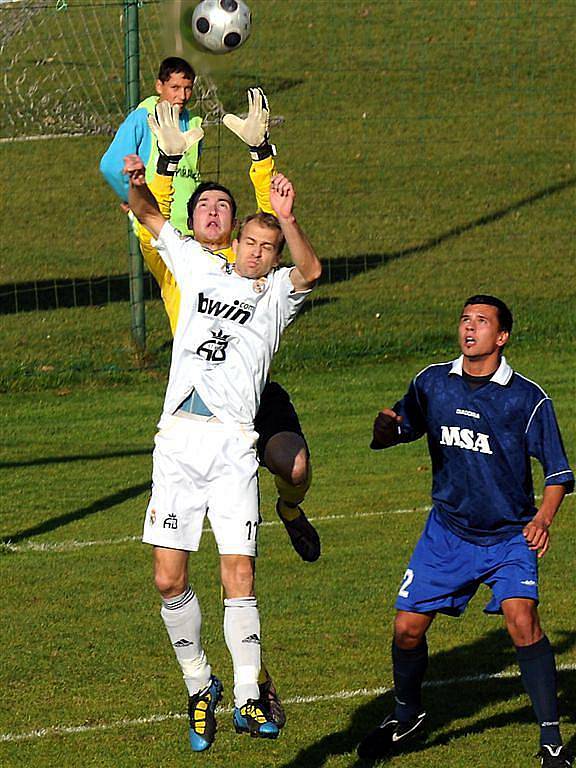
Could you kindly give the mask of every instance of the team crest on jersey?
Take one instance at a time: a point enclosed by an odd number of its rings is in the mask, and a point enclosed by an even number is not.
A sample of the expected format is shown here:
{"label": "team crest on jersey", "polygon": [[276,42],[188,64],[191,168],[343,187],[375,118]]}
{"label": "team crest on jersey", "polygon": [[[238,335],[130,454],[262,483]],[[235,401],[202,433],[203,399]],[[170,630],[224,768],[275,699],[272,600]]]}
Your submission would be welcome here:
{"label": "team crest on jersey", "polygon": [[440,443],[441,445],[457,447],[466,450],[488,454],[492,454],[489,441],[489,436],[482,433],[477,433],[470,429],[466,429],[455,426],[447,426],[441,425],[441,436]]}
{"label": "team crest on jersey", "polygon": [[266,277],[261,277],[259,278],[253,282],[253,291],[259,294],[263,292],[267,282]]}
{"label": "team crest on jersey", "polygon": [[224,335],[220,329],[219,331],[212,331],[212,338],[202,343],[196,351],[196,354],[210,362],[224,362],[226,358],[226,351],[230,337],[231,336]]}

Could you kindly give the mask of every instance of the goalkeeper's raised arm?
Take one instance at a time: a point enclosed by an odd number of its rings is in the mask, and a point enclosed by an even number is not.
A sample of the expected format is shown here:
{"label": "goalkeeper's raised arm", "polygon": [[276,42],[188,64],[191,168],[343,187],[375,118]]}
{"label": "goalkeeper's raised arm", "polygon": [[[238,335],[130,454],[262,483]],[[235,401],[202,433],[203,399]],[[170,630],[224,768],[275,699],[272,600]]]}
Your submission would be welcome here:
{"label": "goalkeeper's raised arm", "polygon": [[[148,115],[148,123],[157,140],[159,155],[157,163],[157,173],[162,176],[171,177],[176,173],[180,160],[190,147],[198,143],[203,137],[203,128],[197,127],[183,132],[179,125],[179,108],[164,100],[156,106],[156,115]],[[166,219],[162,214],[154,197],[146,184],[146,170],[143,161],[136,155],[128,155],[125,159],[124,172],[129,178],[129,193],[128,198],[129,206],[140,223],[156,237],[157,237]]]}
{"label": "goalkeeper's raised arm", "polygon": [[269,127],[270,115],[268,100],[262,89],[258,87],[248,88],[248,113],[246,118],[242,118],[236,115],[228,113],[223,118],[224,125],[248,146],[251,158],[250,177],[255,193],[258,212],[275,214],[270,201],[270,183],[276,172],[275,160],[276,148],[270,141]]}

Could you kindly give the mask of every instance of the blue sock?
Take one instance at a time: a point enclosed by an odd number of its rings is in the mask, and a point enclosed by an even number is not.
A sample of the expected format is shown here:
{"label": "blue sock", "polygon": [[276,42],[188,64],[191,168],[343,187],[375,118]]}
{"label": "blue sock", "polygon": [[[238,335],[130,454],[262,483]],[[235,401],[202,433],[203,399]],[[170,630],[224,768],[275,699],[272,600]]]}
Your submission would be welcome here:
{"label": "blue sock", "polygon": [[395,692],[395,718],[404,723],[422,713],[421,691],[423,679],[428,665],[428,649],[426,637],[423,642],[414,649],[406,650],[399,648],[393,640],[392,647],[393,672]]}
{"label": "blue sock", "polygon": [[540,744],[558,745],[562,744],[559,727],[556,668],[554,653],[548,639],[545,635],[541,640],[529,646],[516,647],[517,658],[524,687],[529,696],[540,727]]}

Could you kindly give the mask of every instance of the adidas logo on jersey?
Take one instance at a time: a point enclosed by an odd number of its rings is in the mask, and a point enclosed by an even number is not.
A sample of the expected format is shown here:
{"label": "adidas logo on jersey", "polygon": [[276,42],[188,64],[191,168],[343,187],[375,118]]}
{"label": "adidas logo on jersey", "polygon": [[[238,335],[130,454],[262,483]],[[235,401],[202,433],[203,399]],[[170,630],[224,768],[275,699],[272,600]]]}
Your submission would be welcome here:
{"label": "adidas logo on jersey", "polygon": [[455,426],[447,426],[441,425],[441,436],[440,445],[455,446],[467,450],[489,454],[493,453],[490,447],[488,435],[481,433],[476,433],[470,429],[466,429]]}
{"label": "adidas logo on jersey", "polygon": [[249,321],[255,311],[255,306],[247,303],[236,300],[231,304],[205,296],[203,292],[199,292],[198,299],[198,309],[199,313],[231,320],[243,324]]}

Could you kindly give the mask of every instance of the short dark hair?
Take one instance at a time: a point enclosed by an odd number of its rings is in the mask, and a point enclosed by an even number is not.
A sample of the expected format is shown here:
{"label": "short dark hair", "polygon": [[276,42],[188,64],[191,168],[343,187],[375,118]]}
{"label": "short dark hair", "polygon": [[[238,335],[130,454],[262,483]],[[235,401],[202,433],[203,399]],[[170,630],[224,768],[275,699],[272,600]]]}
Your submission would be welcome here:
{"label": "short dark hair", "polygon": [[158,73],[158,79],[163,83],[167,82],[170,78],[172,74],[181,73],[193,81],[194,81],[196,75],[192,66],[185,60],[179,57],[168,57],[161,62]]}
{"label": "short dark hair", "polygon": [[481,294],[470,296],[464,303],[464,308],[469,305],[484,304],[496,307],[497,311],[500,330],[511,333],[513,325],[513,318],[512,313],[508,306],[500,299],[491,295]]}
{"label": "short dark hair", "polygon": [[260,212],[246,216],[241,222],[238,228],[237,239],[239,241],[246,225],[252,221],[255,221],[262,226],[279,231],[281,235],[278,245],[278,254],[282,253],[285,243],[285,239],[280,225],[277,218],[272,213]]}
{"label": "short dark hair", "polygon": [[188,219],[191,221],[198,201],[202,194],[209,191],[219,191],[225,193],[230,198],[232,210],[232,218],[236,219],[237,205],[235,200],[230,190],[224,186],[216,182],[203,182],[198,185],[187,204]]}

